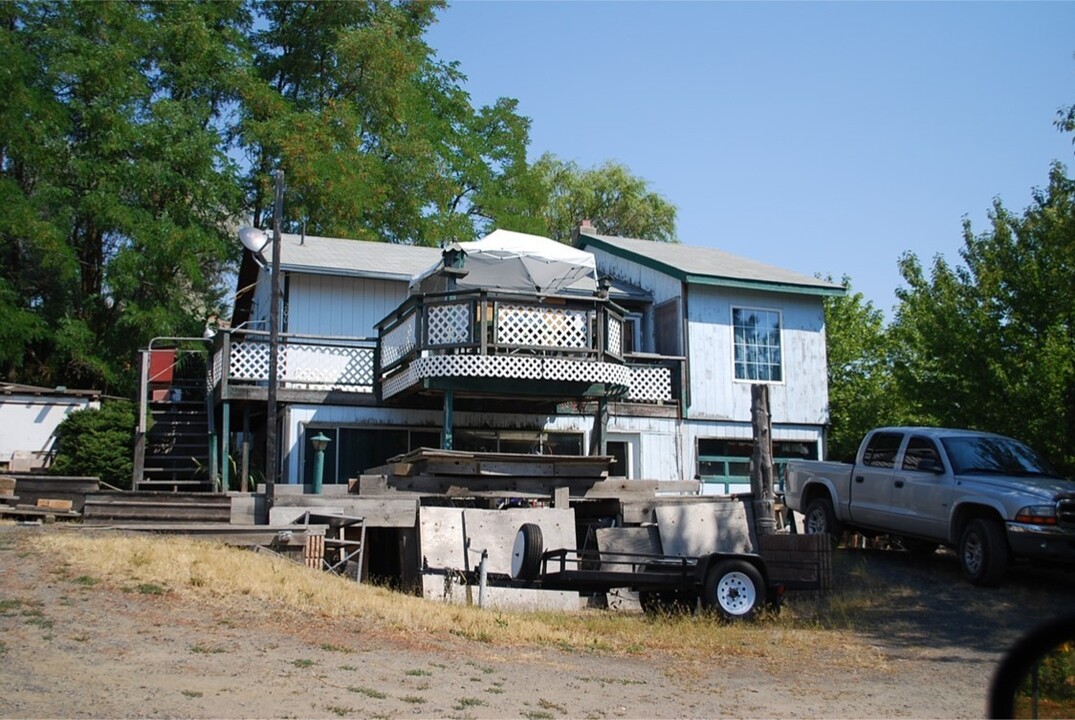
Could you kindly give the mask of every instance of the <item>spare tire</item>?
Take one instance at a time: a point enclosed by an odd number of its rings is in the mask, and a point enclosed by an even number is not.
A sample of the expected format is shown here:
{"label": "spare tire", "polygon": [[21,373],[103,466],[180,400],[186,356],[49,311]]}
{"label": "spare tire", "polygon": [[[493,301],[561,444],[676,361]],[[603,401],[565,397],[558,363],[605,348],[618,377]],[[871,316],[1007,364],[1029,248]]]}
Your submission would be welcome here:
{"label": "spare tire", "polygon": [[531,580],[536,579],[540,571],[543,548],[543,539],[540,527],[532,523],[525,523],[518,529],[513,548],[511,562],[511,575],[512,579]]}

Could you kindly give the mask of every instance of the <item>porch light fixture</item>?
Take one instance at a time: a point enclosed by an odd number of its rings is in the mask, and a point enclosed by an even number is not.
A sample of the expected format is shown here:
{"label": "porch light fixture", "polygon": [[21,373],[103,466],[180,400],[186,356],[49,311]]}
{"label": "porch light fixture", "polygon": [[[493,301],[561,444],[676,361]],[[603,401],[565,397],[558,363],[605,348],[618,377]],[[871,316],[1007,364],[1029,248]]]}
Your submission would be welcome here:
{"label": "porch light fixture", "polygon": [[331,439],[323,434],[323,432],[320,432],[311,438],[311,442],[315,450],[319,452],[325,451]]}

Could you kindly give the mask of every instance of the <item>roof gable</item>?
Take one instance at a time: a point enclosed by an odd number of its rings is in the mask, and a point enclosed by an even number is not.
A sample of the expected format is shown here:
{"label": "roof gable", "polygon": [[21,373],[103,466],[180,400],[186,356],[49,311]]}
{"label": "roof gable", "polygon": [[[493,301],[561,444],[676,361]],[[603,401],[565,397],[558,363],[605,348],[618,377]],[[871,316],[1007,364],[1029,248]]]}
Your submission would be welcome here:
{"label": "roof gable", "polygon": [[592,247],[651,268],[690,284],[725,286],[801,294],[824,295],[843,295],[846,290],[839,284],[769,265],[711,248],[585,233],[580,233],[576,244],[582,248]]}

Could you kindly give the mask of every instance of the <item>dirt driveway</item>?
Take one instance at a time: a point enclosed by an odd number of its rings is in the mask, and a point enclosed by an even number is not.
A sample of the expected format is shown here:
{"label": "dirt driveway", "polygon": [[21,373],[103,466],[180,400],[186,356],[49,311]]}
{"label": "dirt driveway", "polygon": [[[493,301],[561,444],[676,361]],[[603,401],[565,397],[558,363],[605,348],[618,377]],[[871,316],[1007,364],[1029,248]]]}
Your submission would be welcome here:
{"label": "dirt driveway", "polygon": [[1075,608],[1075,586],[1070,575],[1017,568],[1004,588],[984,590],[962,584],[953,555],[941,552],[923,563],[898,552],[838,550],[836,594],[866,582],[880,587],[874,606],[858,611],[855,628],[832,634],[865,649],[861,663],[849,663],[845,654],[831,655],[828,631],[808,628],[820,642],[776,667],[745,652],[725,661],[671,662],[663,656],[627,657],[549,649],[504,649],[453,637],[409,637],[351,621],[311,622],[290,612],[261,607],[200,606],[169,595],[136,594],[86,582],[63,570],[63,561],[26,550],[27,535],[48,530],[0,526],[0,716],[7,718],[112,717],[303,718],[367,717],[582,718],[719,717],[982,717],[990,676],[1004,648],[1036,622]]}

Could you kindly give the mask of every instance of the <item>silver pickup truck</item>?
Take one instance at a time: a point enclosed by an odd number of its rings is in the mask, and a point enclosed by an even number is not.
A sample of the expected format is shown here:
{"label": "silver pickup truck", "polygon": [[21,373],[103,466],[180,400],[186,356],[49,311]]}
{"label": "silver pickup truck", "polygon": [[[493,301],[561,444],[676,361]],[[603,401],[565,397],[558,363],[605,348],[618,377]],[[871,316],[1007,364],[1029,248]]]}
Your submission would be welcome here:
{"label": "silver pickup truck", "polygon": [[829,533],[839,536],[844,529],[899,536],[908,551],[930,553],[943,544],[956,549],[965,579],[976,585],[998,585],[1010,559],[1020,557],[1075,564],[1075,483],[1057,475],[1040,455],[1020,441],[999,435],[963,430],[917,427],[892,427],[873,430],[863,439],[854,464],[813,461],[789,461],[786,471],[785,504],[803,515],[806,533]]}

